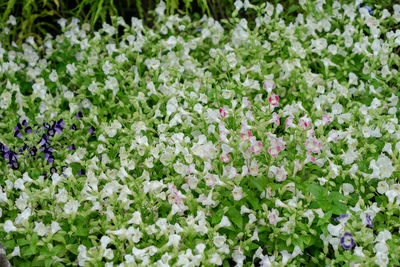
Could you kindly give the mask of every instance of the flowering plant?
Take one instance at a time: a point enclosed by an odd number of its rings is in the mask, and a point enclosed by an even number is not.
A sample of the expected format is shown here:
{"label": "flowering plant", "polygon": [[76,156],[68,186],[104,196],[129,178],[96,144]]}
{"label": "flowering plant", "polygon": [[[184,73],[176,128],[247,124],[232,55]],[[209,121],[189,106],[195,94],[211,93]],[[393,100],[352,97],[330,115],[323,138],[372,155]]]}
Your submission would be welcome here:
{"label": "flowering plant", "polygon": [[[100,30],[91,32],[76,19],[59,21],[64,33],[55,37],[49,35],[41,42],[30,37],[20,47],[2,43],[0,47],[0,165],[2,172],[0,183],[0,239],[12,264],[18,266],[33,264],[44,266],[172,266],[228,265],[245,266],[316,265],[341,266],[400,265],[399,205],[400,201],[399,168],[400,132],[398,121],[398,102],[400,29],[394,30],[400,19],[400,5],[393,5],[393,11],[363,8],[360,1],[343,4],[301,0],[295,21],[285,21],[281,4],[264,3],[259,6],[237,0],[236,9],[229,23],[224,24],[205,16],[199,20],[176,16],[164,16],[165,4],[161,1],[156,11],[161,21],[150,30],[136,17],[128,24],[120,17],[114,17],[111,24],[104,23]],[[258,14],[253,24],[240,16],[250,8]]]}

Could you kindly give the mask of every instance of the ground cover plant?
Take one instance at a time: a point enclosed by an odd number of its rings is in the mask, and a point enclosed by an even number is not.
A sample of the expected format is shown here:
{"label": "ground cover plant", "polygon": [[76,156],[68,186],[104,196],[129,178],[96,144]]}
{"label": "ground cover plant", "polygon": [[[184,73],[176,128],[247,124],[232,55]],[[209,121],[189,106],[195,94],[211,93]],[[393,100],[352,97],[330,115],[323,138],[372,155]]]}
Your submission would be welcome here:
{"label": "ground cover plant", "polygon": [[[293,266],[398,266],[400,258],[400,195],[399,172],[400,130],[398,125],[400,20],[400,5],[393,5],[393,10],[373,8],[359,1],[343,4],[334,1],[330,6],[323,1],[300,1],[298,15],[292,19],[284,17],[283,5],[267,3],[256,5],[238,0],[231,18],[220,22],[206,16],[198,20],[185,16],[167,15],[164,1],[156,7],[157,20],[153,28],[148,28],[137,18],[126,21],[120,17],[113,17],[111,25],[105,22],[97,32],[75,18],[58,20],[64,32],[57,36],[48,35],[41,41],[30,36],[20,46],[10,41],[7,34],[17,23],[12,15],[1,27],[0,70],[0,240],[12,266]],[[248,21],[239,15],[249,10],[257,14],[255,21]]]}

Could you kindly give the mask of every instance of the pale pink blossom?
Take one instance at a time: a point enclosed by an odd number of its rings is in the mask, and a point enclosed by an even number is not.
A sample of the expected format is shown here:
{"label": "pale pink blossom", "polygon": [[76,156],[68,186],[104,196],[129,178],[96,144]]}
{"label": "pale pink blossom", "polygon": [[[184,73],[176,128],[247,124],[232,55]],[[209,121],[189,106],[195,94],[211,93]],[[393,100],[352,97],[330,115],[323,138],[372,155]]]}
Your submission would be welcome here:
{"label": "pale pink blossom", "polygon": [[229,162],[230,157],[228,153],[224,153],[226,154],[222,154],[221,157],[222,162],[227,163]]}
{"label": "pale pink blossom", "polygon": [[273,118],[269,121],[273,123],[275,123],[278,127],[280,124],[280,120],[279,115],[275,112],[271,115],[273,115]]}
{"label": "pale pink blossom", "polygon": [[294,167],[293,176],[295,176],[297,172],[302,170],[302,166],[299,160],[297,158],[294,162]]}
{"label": "pale pink blossom", "polygon": [[250,175],[254,176],[255,178],[258,174],[258,169],[259,171],[258,163],[256,159],[253,159],[250,165],[249,171]]}
{"label": "pale pink blossom", "polygon": [[207,173],[204,177],[205,181],[207,186],[214,187],[216,182],[216,179],[214,174]]}
{"label": "pale pink blossom", "polygon": [[241,130],[241,132],[240,136],[243,142],[248,141],[246,140],[250,140],[248,139],[253,136],[250,130]]}
{"label": "pale pink blossom", "polygon": [[294,116],[292,115],[290,115],[285,121],[285,130],[286,130],[290,127],[294,127],[293,120],[294,120]]}
{"label": "pale pink blossom", "polygon": [[314,137],[310,138],[311,139],[306,140],[305,144],[306,150],[307,150],[314,153],[319,153],[322,147],[322,142],[321,140]]}
{"label": "pale pink blossom", "polygon": [[267,81],[264,81],[263,85],[263,89],[267,91],[267,92],[271,92],[274,88],[275,90],[276,85],[275,85],[274,81],[270,80],[265,80]]}
{"label": "pale pink blossom", "polygon": [[328,115],[324,114],[326,115],[322,115],[322,122],[324,125],[328,125],[331,121]]}
{"label": "pale pink blossom", "polygon": [[224,106],[220,108],[219,107],[219,112],[222,119],[224,119],[227,115],[227,110],[225,106]]}
{"label": "pale pink blossom", "polygon": [[242,189],[241,187],[237,187],[235,185],[232,191],[232,194],[235,201],[240,201],[238,200],[242,199],[242,193],[243,195]]}
{"label": "pale pink blossom", "polygon": [[275,178],[277,182],[281,182],[286,180],[287,175],[286,171],[282,165],[281,167],[277,169],[275,175],[276,175]]}
{"label": "pale pink blossom", "polygon": [[309,126],[310,128],[312,123],[311,119],[306,116],[302,116],[304,117],[300,118],[299,123],[300,127],[304,128],[305,129],[309,128]]}
{"label": "pale pink blossom", "polygon": [[262,143],[261,141],[257,141],[253,143],[251,149],[253,153],[257,154],[261,152],[262,147]]}
{"label": "pale pink blossom", "polygon": [[268,99],[268,100],[272,107],[275,107],[279,105],[279,96],[273,93]]}
{"label": "pale pink blossom", "polygon": [[275,209],[273,209],[268,213],[267,217],[269,221],[270,224],[275,225],[280,221],[283,219],[281,218],[279,218],[279,211]]}
{"label": "pale pink blossom", "polygon": [[310,153],[312,152],[307,151],[306,154],[306,161],[305,159],[304,164],[307,164],[309,162],[315,163],[316,161],[316,160],[312,154]]}
{"label": "pale pink blossom", "polygon": [[276,157],[279,153],[281,150],[280,146],[272,146],[271,147],[270,146],[268,150],[269,154],[273,157]]}

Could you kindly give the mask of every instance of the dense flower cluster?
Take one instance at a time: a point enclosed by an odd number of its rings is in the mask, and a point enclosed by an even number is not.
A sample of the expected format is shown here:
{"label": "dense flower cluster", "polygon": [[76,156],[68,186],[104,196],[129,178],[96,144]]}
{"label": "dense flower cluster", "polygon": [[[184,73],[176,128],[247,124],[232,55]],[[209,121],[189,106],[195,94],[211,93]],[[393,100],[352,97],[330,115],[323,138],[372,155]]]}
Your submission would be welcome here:
{"label": "dense flower cluster", "polygon": [[[399,91],[400,5],[393,5],[393,11],[373,9],[359,0],[346,4],[299,0],[298,14],[292,21],[284,19],[282,6],[266,2],[258,6],[246,1],[236,0],[234,16],[226,24],[205,16],[199,20],[176,16],[164,16],[166,5],[162,0],[155,11],[159,19],[153,29],[146,28],[140,19],[132,18],[130,25],[118,16],[95,33],[76,19],[59,21],[64,34],[54,37],[49,35],[41,42],[30,36],[21,46],[0,42],[0,143],[2,176],[0,180],[0,239],[12,264],[19,267],[30,261],[42,266],[210,266],[214,265],[259,266],[303,265],[350,266],[399,266],[400,162]],[[0,40],[5,40],[14,19],[10,17],[9,24],[1,26]],[[258,14],[254,22],[238,16],[251,10]]]}

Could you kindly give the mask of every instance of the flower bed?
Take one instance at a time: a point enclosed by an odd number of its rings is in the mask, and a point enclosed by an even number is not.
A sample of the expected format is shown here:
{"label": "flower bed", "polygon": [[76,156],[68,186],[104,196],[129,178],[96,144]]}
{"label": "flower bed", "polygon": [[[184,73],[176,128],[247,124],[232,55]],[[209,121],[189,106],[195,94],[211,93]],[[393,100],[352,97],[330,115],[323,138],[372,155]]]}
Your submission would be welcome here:
{"label": "flower bed", "polygon": [[[301,1],[296,18],[282,16],[282,6],[265,3],[259,6],[237,0],[231,20],[219,22],[207,17],[197,20],[176,16],[164,17],[165,6],[162,1],[155,11],[159,20],[153,30],[146,27],[134,17],[129,24],[117,17],[96,32],[90,32],[87,24],[80,25],[77,19],[59,21],[64,34],[54,37],[48,35],[42,42],[29,37],[21,47],[4,43],[0,48],[0,164],[2,171],[0,182],[0,238],[12,266],[209,266],[213,265],[262,266],[288,265],[326,266],[400,266],[399,206],[400,202],[399,166],[400,132],[398,121],[399,83],[400,5],[393,5],[393,11],[373,9],[358,2],[347,4]],[[248,8],[258,13],[255,21],[249,22],[239,16]],[[11,16],[0,38],[6,40],[8,28],[16,24]]]}

